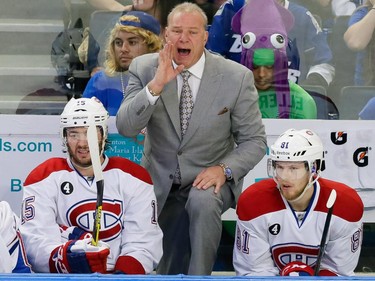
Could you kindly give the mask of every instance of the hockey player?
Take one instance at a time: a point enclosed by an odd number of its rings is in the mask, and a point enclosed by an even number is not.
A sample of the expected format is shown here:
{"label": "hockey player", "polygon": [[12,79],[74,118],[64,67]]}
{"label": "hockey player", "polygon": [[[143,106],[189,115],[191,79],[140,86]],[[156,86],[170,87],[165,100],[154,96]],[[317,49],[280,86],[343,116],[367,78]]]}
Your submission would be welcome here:
{"label": "hockey player", "polygon": [[[67,159],[63,158],[52,158],[39,165],[29,175],[24,182],[23,213],[21,230],[29,260],[36,272],[67,273],[90,273],[95,272],[106,273],[147,274],[154,270],[162,255],[162,233],[157,222],[156,200],[153,185],[147,170],[126,159],[118,157],[109,158],[103,153],[107,138],[107,127],[108,113],[96,97],[89,98],[72,99],[67,103],[61,116],[60,132],[64,148],[68,155]],[[91,233],[93,229],[97,191],[87,138],[87,126],[93,119],[97,128],[100,151],[100,159],[103,171],[104,187],[99,243],[95,247],[91,242]]]}
{"label": "hockey player", "polygon": [[290,129],[281,135],[271,147],[268,170],[273,179],[265,179],[248,187],[240,196],[237,207],[237,229],[233,257],[233,264],[237,275],[260,275],[264,276],[287,275],[313,275],[316,263],[328,210],[326,204],[332,190],[336,191],[337,196],[333,206],[333,214],[331,218],[324,254],[321,259],[319,275],[328,276],[332,275],[345,276],[352,276],[357,265],[361,249],[362,235],[362,219],[364,206],[359,196],[355,190],[341,183],[321,178],[320,173],[325,168],[323,147],[319,137],[308,129],[299,130]]}
{"label": "hockey player", "polygon": [[21,236],[19,232],[19,219],[14,213],[9,205],[6,201],[0,201],[0,273],[31,273],[31,267],[28,262],[24,248],[23,241]]}

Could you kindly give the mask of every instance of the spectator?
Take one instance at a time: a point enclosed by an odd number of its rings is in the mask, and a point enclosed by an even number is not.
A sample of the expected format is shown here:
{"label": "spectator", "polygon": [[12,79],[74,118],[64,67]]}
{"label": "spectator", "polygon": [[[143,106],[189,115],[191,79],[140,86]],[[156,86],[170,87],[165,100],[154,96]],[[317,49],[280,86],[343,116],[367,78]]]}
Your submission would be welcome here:
{"label": "spectator", "polygon": [[274,179],[265,179],[250,186],[240,196],[237,208],[237,232],[233,256],[233,264],[237,275],[259,275],[263,276],[286,275],[294,276],[305,275],[314,275],[313,268],[316,264],[328,210],[326,206],[332,190],[336,191],[336,199],[333,206],[333,211],[319,271],[319,276],[352,276],[359,260],[362,240],[362,219],[364,211],[364,206],[359,196],[355,190],[341,183],[321,178],[321,172],[325,168],[323,146],[319,137],[309,129],[298,130],[290,129],[283,133],[271,147],[270,152],[271,158],[268,163],[268,175]]}
{"label": "spectator", "polygon": [[[121,1],[113,0],[85,0],[98,10],[115,11],[122,11],[127,12],[136,10],[137,11],[142,11],[146,12],[155,17],[157,16],[156,10],[156,4],[158,0],[141,0],[143,1],[135,0],[131,1],[125,0]],[[131,3],[132,1],[132,5],[128,4],[129,2]]]}
{"label": "spectator", "polygon": [[91,27],[100,25],[99,30],[90,30],[90,35],[83,41],[86,43],[81,45],[79,51],[80,55],[80,59],[85,65],[90,72],[91,76],[101,69],[106,58],[103,51],[101,51],[103,42],[107,40],[108,34],[112,29],[117,21],[118,17],[125,15],[129,12],[136,11],[144,12],[152,16],[158,20],[160,15],[158,5],[158,0],[146,0],[142,1],[134,0],[132,5],[127,5],[122,9],[117,10],[111,9],[112,3],[117,1],[108,1],[106,0],[102,3],[98,3],[102,1],[92,0],[85,0],[88,1],[93,1],[92,5],[96,5],[96,7],[101,7],[101,10],[107,11],[118,12],[111,14],[104,20],[100,17],[93,17],[90,21]]}
{"label": "spectator", "polygon": [[331,4],[333,15],[337,17],[338,16],[345,16],[345,15],[349,16],[354,12],[357,7],[358,3],[362,0],[331,0]]}
{"label": "spectator", "polygon": [[290,1],[305,7],[316,17],[321,21],[321,25],[325,30],[325,27],[328,31],[334,26],[335,17],[344,16],[350,16],[360,4],[364,0],[292,0]]}
{"label": "spectator", "polygon": [[359,118],[362,120],[375,120],[375,97],[373,98],[371,98],[360,112],[359,114]]}
{"label": "spectator", "polygon": [[[311,13],[318,22],[322,29],[326,29],[328,30],[332,28],[334,21],[334,16],[333,16],[331,4],[332,0],[290,0],[290,2],[293,2],[299,5],[304,7],[311,12]],[[347,1],[345,0],[338,0],[341,1]]]}
{"label": "spectator", "polygon": [[[117,114],[116,124],[120,134],[130,137],[136,136],[143,128],[147,129],[142,164],[150,173],[154,184],[160,213],[159,222],[164,234],[163,243],[164,255],[157,270],[157,274],[171,274],[210,275],[214,265],[220,241],[222,229],[221,214],[234,205],[242,189],[243,178],[265,155],[266,143],[265,133],[257,101],[257,95],[251,71],[239,64],[210,53],[203,48],[207,40],[207,16],[195,3],[183,3],[175,7],[168,16],[168,25],[166,29],[166,44],[159,54],[150,54],[135,58],[129,68],[130,76],[125,98]],[[191,74],[191,78],[183,78],[187,74]]]}
{"label": "spectator", "polygon": [[[319,85],[327,88],[333,79],[335,70],[331,63],[332,59],[332,54],[327,42],[326,36],[322,31],[318,23],[309,11],[303,7],[291,2],[287,0],[277,0],[277,2],[289,10],[294,16],[295,20],[294,27],[288,32],[288,36],[292,45],[288,48],[289,70],[289,79],[294,82],[315,85]],[[233,32],[231,28],[231,20],[235,13],[239,11],[245,4],[245,0],[227,0],[217,12],[214,17],[212,25],[209,31],[209,36],[207,44],[207,48],[237,62],[240,61],[242,47],[240,35]],[[300,64],[296,57],[301,60]]]}
{"label": "spectator", "polygon": [[9,205],[6,201],[0,201],[0,268],[0,273],[31,273],[31,267],[28,262],[24,248],[23,240],[19,231],[19,227],[20,223],[19,219],[14,213]]}
{"label": "spectator", "polygon": [[[286,9],[273,0],[250,0],[239,12],[234,15],[232,22],[232,28],[235,33],[241,35],[242,48],[241,63],[253,71],[255,84],[259,95],[259,105],[263,118],[292,118],[296,119],[317,117],[317,111],[315,103],[313,99],[309,94],[296,84],[288,80],[288,64],[286,52],[287,33],[293,25],[294,19],[292,14]],[[272,21],[268,20],[272,17]]]}
{"label": "spectator", "polygon": [[195,3],[205,12],[208,19],[208,25],[211,25],[213,17],[216,11],[215,7],[213,3],[207,0],[195,0],[194,3]]}
{"label": "spectator", "polygon": [[364,85],[375,85],[375,72],[374,67],[375,45],[375,36],[373,35],[375,28],[375,0],[367,0],[367,2],[356,10],[351,17],[348,24],[349,26],[344,35],[344,39],[348,47],[352,50],[357,52],[355,74],[355,85],[363,86]]}
{"label": "spectator", "polygon": [[[157,223],[156,199],[150,176],[145,169],[126,159],[118,157],[109,158],[103,153],[107,138],[108,113],[98,99],[94,97],[90,99],[84,98],[77,99],[72,98],[65,107],[60,119],[60,132],[64,149],[68,154],[67,158],[52,158],[37,166],[27,177],[24,184],[23,207],[23,223],[21,230],[29,260],[36,272],[67,273],[107,273],[148,274],[154,270],[162,255],[162,233]],[[96,125],[99,148],[99,158],[103,169],[104,189],[102,204],[101,226],[98,245],[91,244],[97,194],[95,184],[95,179],[87,136],[88,125]]]}
{"label": "spectator", "polygon": [[98,72],[90,79],[83,94],[83,97],[90,98],[95,95],[103,104],[111,116],[115,116],[125,94],[125,90],[128,80],[128,69],[131,62],[137,56],[147,53],[156,52],[160,50],[162,46],[162,42],[159,36],[160,32],[160,25],[156,19],[147,13],[136,11],[131,11],[119,19],[119,21],[112,30],[108,41],[107,54],[105,64],[105,69]]}

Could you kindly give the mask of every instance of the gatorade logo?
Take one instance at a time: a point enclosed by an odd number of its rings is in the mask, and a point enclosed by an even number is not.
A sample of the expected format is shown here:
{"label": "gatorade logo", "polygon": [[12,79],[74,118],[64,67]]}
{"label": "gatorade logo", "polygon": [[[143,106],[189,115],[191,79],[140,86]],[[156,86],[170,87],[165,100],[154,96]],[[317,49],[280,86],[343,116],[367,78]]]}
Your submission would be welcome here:
{"label": "gatorade logo", "polygon": [[369,148],[367,147],[359,147],[353,154],[353,162],[359,167],[364,167],[368,165],[368,152]]}
{"label": "gatorade logo", "polygon": [[340,132],[331,132],[331,140],[333,144],[338,145],[342,145],[346,143],[347,141],[347,133],[342,131],[338,131]]}

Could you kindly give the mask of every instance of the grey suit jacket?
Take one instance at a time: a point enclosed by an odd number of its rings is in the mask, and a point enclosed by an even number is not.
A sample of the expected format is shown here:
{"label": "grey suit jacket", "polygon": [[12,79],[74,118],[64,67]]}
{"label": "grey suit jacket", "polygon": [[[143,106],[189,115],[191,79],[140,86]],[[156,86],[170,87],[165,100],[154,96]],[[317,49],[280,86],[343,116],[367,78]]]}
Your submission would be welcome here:
{"label": "grey suit jacket", "polygon": [[147,127],[142,164],[149,172],[153,180],[160,212],[170,191],[177,165],[179,162],[182,179],[182,187],[188,190],[198,173],[203,169],[224,162],[232,169],[234,180],[228,183],[237,202],[238,197],[242,190],[242,179],[262,158],[265,154],[266,148],[266,138],[265,131],[258,105],[258,95],[254,84],[252,72],[244,66],[209,52],[205,50],[206,61],[204,70],[188,129],[182,140],[179,115],[179,102],[177,92],[177,79],[172,80],[165,86],[161,95],[155,105],[151,105],[148,100],[145,86],[154,77],[158,63],[158,54],[148,54],[135,58],[131,64],[129,70],[130,77],[126,92],[127,96],[123,101],[117,114],[116,124],[119,132],[125,136],[134,138],[143,128]]}

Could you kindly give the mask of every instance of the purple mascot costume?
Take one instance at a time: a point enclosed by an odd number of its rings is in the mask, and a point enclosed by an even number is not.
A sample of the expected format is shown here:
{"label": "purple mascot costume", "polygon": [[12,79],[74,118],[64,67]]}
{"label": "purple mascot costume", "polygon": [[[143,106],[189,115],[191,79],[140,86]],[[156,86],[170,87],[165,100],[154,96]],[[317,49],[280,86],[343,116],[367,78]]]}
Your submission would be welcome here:
{"label": "purple mascot costume", "polygon": [[294,23],[294,16],[286,9],[273,0],[248,0],[248,3],[240,10],[235,15],[232,20],[232,28],[235,33],[241,34],[242,45],[241,63],[253,71],[253,64],[258,65],[273,65],[274,75],[274,87],[276,94],[278,104],[279,118],[289,118],[291,100],[290,99],[290,92],[288,78],[288,61],[286,51],[288,39],[287,38],[287,33],[292,27]]}

